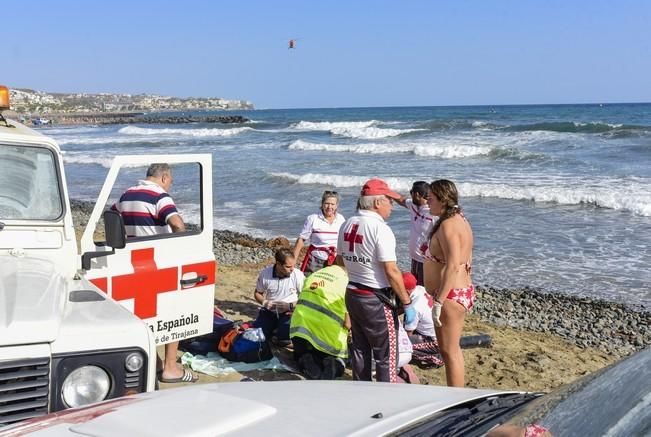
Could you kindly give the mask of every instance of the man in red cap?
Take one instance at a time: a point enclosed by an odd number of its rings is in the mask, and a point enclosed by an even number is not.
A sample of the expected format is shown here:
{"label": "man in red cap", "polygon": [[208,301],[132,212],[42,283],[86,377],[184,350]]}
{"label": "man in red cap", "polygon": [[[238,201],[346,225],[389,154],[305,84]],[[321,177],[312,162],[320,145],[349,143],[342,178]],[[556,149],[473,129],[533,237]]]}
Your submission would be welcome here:
{"label": "man in red cap", "polygon": [[351,361],[354,380],[372,381],[372,359],[376,360],[376,381],[396,382],[398,349],[397,344],[397,321],[396,304],[403,304],[406,322],[411,322],[416,315],[409,296],[405,290],[402,278],[402,274],[397,265],[395,236],[385,221],[391,214],[393,202],[401,199],[401,195],[390,189],[382,179],[371,179],[364,184],[358,200],[358,213],[343,224],[339,233],[337,253],[337,262],[348,270],[349,281],[346,292],[346,304],[352,324],[352,338]]}

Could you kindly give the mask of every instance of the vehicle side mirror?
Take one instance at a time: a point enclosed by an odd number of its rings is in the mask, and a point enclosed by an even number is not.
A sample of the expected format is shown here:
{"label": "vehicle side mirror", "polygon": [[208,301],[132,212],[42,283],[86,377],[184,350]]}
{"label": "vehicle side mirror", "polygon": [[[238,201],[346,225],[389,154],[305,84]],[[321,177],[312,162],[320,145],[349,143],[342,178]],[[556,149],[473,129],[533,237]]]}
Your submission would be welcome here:
{"label": "vehicle side mirror", "polygon": [[82,254],[82,269],[86,270],[90,270],[91,260],[94,258],[102,257],[111,255],[115,253],[115,249],[123,249],[126,245],[126,233],[122,216],[119,212],[112,210],[108,210],[103,213],[104,221],[104,228],[105,232],[106,246],[111,247],[111,251],[95,251]]}
{"label": "vehicle side mirror", "polygon": [[123,249],[126,245],[126,233],[123,218],[119,212],[112,210],[106,210],[103,215],[104,221],[106,245],[114,249]]}

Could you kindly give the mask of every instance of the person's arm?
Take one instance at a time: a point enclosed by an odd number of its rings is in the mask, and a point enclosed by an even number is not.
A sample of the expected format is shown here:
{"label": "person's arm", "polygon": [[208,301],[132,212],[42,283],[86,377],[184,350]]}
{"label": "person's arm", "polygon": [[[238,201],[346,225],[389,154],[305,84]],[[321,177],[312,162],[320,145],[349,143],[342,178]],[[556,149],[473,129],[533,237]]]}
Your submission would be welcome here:
{"label": "person's arm", "polygon": [[296,240],[293,250],[293,255],[295,260],[298,261],[298,258],[302,249],[304,245],[303,239],[299,236]]}
{"label": "person's arm", "polygon": [[262,305],[264,301],[264,293],[261,292],[256,289],[254,292],[254,298],[258,303]]}
{"label": "person's arm", "polygon": [[346,330],[350,331],[352,327],[352,325],[350,317],[347,311],[344,316],[344,323],[343,325]]}
{"label": "person's arm", "polygon": [[167,219],[167,223],[170,227],[171,228],[173,233],[185,232],[185,225],[180,215],[176,214],[171,216]]}
{"label": "person's arm", "polygon": [[407,208],[407,201],[408,197],[406,196],[401,196],[401,198],[400,199],[396,199],[395,202],[399,204],[401,206]]}
{"label": "person's arm", "polygon": [[408,305],[411,303],[411,299],[404,287],[404,283],[403,281],[402,274],[395,261],[387,261],[382,263],[386,277],[394,292],[398,298],[404,305]]}
{"label": "person's arm", "polygon": [[345,269],[345,265],[343,259],[341,255],[337,255],[335,260],[335,264]]}

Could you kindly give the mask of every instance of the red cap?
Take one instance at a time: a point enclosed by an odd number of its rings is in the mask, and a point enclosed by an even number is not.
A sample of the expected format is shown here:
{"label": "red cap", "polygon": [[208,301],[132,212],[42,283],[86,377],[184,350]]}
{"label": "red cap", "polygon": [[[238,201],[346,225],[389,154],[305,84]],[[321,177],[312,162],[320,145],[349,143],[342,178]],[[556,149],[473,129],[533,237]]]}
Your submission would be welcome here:
{"label": "red cap", "polygon": [[417,280],[415,276],[411,273],[409,272],[403,272],[402,277],[405,288],[408,292],[414,289],[417,285]]}
{"label": "red cap", "polygon": [[369,179],[364,185],[361,191],[361,196],[366,196],[385,195],[395,200],[399,200],[403,197],[396,192],[391,190],[385,181],[378,179]]}

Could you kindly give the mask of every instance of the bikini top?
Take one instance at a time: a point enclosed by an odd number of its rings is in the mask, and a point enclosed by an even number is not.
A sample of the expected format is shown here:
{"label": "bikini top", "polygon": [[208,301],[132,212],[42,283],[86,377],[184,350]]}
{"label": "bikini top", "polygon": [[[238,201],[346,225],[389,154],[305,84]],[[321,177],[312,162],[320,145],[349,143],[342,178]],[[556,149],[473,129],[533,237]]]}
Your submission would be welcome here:
{"label": "bikini top", "polygon": [[[427,247],[423,255],[425,258],[432,261],[442,265],[446,265],[446,260],[438,257],[430,252],[429,247]],[[470,273],[472,269],[472,266],[470,261],[468,261],[464,263],[459,264],[463,266],[464,266],[467,273]]]}
{"label": "bikini top", "polygon": [[[446,260],[438,257],[430,252],[429,248],[429,244],[427,244],[423,251],[424,258],[442,265],[446,265]],[[459,264],[464,266],[467,273],[470,273],[472,268],[471,261]],[[459,215],[467,222],[468,220],[462,212],[459,212]]]}

